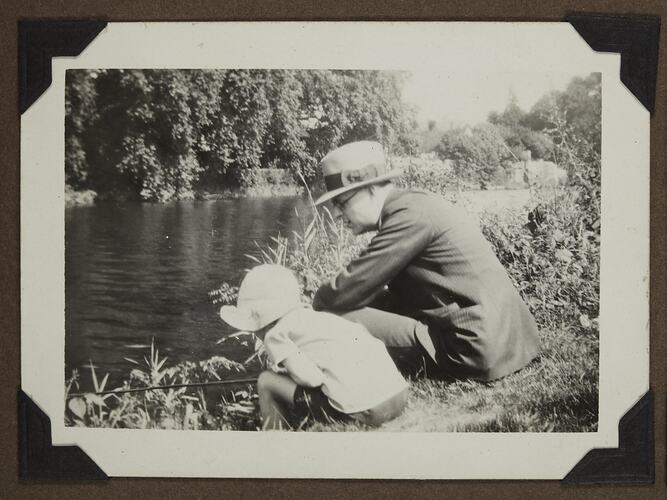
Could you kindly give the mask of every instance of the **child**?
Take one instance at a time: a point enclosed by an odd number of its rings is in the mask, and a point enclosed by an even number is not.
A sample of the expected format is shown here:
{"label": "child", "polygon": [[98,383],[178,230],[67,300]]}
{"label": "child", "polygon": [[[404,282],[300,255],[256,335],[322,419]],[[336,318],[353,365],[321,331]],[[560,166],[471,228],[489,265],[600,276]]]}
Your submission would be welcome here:
{"label": "child", "polygon": [[261,373],[258,380],[259,403],[264,429],[279,429],[294,421],[292,417],[302,420],[308,416],[321,420],[358,421],[368,425],[377,426],[398,416],[403,410],[407,401],[407,384],[396,368],[383,343],[372,336],[363,326],[327,312],[316,312],[301,303],[299,287],[295,277],[288,269],[277,265],[261,265],[252,269],[241,282],[236,306],[223,306],[219,314],[225,322],[238,329],[253,332],[264,341],[271,369]]}

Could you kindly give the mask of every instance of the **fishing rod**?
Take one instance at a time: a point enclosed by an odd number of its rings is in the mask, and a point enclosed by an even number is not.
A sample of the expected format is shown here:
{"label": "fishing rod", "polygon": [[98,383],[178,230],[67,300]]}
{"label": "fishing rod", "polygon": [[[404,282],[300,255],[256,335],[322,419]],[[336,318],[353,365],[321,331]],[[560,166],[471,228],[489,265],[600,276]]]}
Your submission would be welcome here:
{"label": "fishing rod", "polygon": [[80,397],[91,394],[96,395],[118,394],[139,392],[146,391],[190,387],[199,387],[219,385],[232,385],[253,384],[257,384],[257,378],[245,378],[243,379],[238,379],[193,383],[172,384],[139,388],[120,389],[92,392],[81,392],[68,394],[67,397]]}

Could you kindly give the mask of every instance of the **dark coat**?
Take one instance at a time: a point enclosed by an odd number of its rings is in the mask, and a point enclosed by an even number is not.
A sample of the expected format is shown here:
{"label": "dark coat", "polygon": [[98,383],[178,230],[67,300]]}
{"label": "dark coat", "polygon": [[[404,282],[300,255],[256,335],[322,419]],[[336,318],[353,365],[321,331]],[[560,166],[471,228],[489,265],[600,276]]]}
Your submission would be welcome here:
{"label": "dark coat", "polygon": [[428,325],[432,343],[430,354],[441,368],[453,376],[489,380],[501,377],[520,369],[536,357],[539,347],[537,327],[533,317],[475,222],[464,212],[437,195],[422,191],[393,189],[388,196],[381,213],[378,231],[365,251],[329,283],[322,285],[315,295],[313,308],[338,311],[356,309],[371,305],[388,288],[404,309],[404,313]]}

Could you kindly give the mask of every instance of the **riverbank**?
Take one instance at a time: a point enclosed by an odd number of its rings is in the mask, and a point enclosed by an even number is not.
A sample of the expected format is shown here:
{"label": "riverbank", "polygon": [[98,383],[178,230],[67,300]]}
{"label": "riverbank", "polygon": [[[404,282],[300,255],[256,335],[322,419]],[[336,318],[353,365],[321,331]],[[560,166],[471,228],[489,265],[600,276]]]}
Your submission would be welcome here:
{"label": "riverbank", "polygon": [[[476,213],[487,211],[497,212],[504,210],[518,209],[526,206],[530,201],[531,191],[527,189],[495,189],[493,190],[471,190],[458,192],[453,190],[449,193],[449,198],[455,197],[470,211]],[[293,185],[265,185],[244,189],[229,189],[214,191],[200,191],[185,199],[201,201],[209,201],[245,198],[262,198],[303,196],[305,191],[304,187]],[[100,199],[95,191],[91,190],[76,191],[67,186],[65,192],[65,206],[69,207],[94,205],[97,201],[105,201],[104,198]]]}
{"label": "riverbank", "polygon": [[230,189],[213,192],[203,191],[195,194],[193,199],[207,201],[225,199],[234,199],[248,197],[266,198],[269,197],[280,197],[299,196],[303,195],[305,191],[303,187],[292,185],[277,184],[279,185],[262,185],[249,188],[239,189]]}
{"label": "riverbank", "polygon": [[[593,432],[597,431],[598,403],[597,366],[589,361],[598,357],[597,325],[593,325],[587,335],[583,337],[569,327],[558,330],[542,330],[542,350],[540,358],[521,371],[491,383],[471,381],[445,381],[414,378],[410,380],[408,405],[402,415],[377,429],[354,423],[313,424],[308,427],[309,431],[468,432]],[[101,427],[188,430],[261,430],[256,385],[252,382],[199,386],[195,384],[254,378],[248,374],[258,370],[260,364],[255,357],[246,365],[218,356],[196,363],[183,363],[170,367],[156,348],[151,347],[144,365],[133,369],[118,390],[173,384],[193,384],[193,386],[128,393],[68,398],[66,425]],[[105,380],[91,368],[89,375],[94,387],[101,391],[105,390]],[[81,381],[78,373],[67,383],[68,393],[77,392]]]}
{"label": "riverbank", "polygon": [[[541,216],[549,222],[530,229],[529,209],[488,211],[489,201],[479,198],[485,207],[467,207],[478,216],[484,232],[538,321],[542,346],[539,358],[521,371],[494,382],[426,380],[418,377],[411,379],[408,408],[401,416],[377,429],[382,431],[443,432],[595,432],[598,420],[599,333],[597,317],[598,289],[597,265],[599,240],[589,234],[586,244],[574,238],[581,226],[583,213],[576,211],[571,191],[535,193],[529,204],[539,204]],[[234,430],[257,430],[261,428],[255,384],[247,383],[237,386],[184,387],[108,395],[102,401],[91,394],[68,406],[68,425],[169,429]],[[276,239],[270,247],[265,247],[261,260],[289,266],[304,283],[304,299],[308,301],[325,275],[331,274],[365,247],[367,236],[355,237],[337,225],[328,212],[313,210],[314,222],[288,238]],[[183,363],[172,366],[151,347],[145,366],[137,361],[119,389],[143,388],[167,384],[196,384],[256,376],[263,367],[261,343],[249,336],[228,336],[224,341],[245,348],[247,362],[241,363],[218,356],[196,363]],[[293,430],[328,431],[364,431],[377,430],[354,424],[315,424]],[[210,296],[216,304],[235,302],[236,289],[233,283],[223,285]],[[104,380],[90,368],[91,386],[96,390],[104,390]],[[76,392],[78,380],[69,380],[70,392]],[[473,203],[469,197],[458,203]]]}
{"label": "riverbank", "polygon": [[[218,181],[213,182],[203,182],[189,189],[171,192],[161,203],[166,203],[182,200],[199,200],[203,201],[242,198],[246,197],[250,198],[254,197],[259,198],[297,196],[302,195],[305,190],[302,184],[296,182],[292,174],[287,169],[267,168],[257,170],[253,185],[248,187],[239,187],[227,184],[222,184]],[[137,192],[135,187],[128,186],[108,188],[101,193],[91,189],[83,190],[75,190],[71,185],[66,185],[65,190],[65,206],[83,206],[90,205],[98,201],[111,201],[115,202],[136,201],[149,201],[144,192]],[[150,203],[156,203],[153,199]]]}
{"label": "riverbank", "polygon": [[75,190],[70,186],[66,185],[64,195],[65,205],[66,207],[79,206],[89,206],[93,205],[96,201],[97,197],[97,193],[92,190],[81,190],[79,191]]}
{"label": "riverbank", "polygon": [[[208,191],[201,191],[190,193],[192,194],[182,199],[189,200],[207,201],[227,199],[234,199],[250,197],[262,198],[300,196],[304,194],[304,188],[294,185],[287,185],[279,184],[277,185],[264,185],[248,188],[240,189],[225,189],[212,192]],[[75,190],[69,186],[66,186],[64,197],[66,207],[87,206],[94,205],[97,201],[101,201],[105,200],[104,196],[100,197],[97,192],[90,190]],[[126,197],[120,196],[111,198],[107,196],[106,199],[111,199],[124,201],[128,201]]]}

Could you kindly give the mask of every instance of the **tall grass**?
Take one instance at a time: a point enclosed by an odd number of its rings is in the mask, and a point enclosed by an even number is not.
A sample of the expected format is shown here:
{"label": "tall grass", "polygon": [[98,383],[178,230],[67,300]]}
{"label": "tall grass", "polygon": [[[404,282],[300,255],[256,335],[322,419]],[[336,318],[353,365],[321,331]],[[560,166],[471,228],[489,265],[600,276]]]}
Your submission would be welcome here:
{"label": "tall grass", "polygon": [[[245,363],[239,363],[220,356],[216,356],[201,362],[185,362],[170,366],[166,357],[162,357],[152,341],[143,363],[130,358],[125,358],[136,366],[125,381],[110,394],[98,395],[94,393],[107,390],[108,373],[100,382],[92,362],[88,365],[94,391],[79,393],[81,382],[78,370],[74,371],[66,383],[66,405],[65,424],[69,426],[155,429],[257,429],[259,422],[255,409],[255,391],[250,385],[230,388],[222,392],[205,391],[198,383],[227,379],[238,373],[245,373],[250,365],[258,362],[254,355]],[[131,392],[119,392],[130,389],[139,389],[176,384],[189,384],[193,386]]]}

